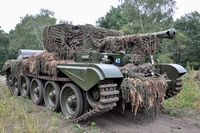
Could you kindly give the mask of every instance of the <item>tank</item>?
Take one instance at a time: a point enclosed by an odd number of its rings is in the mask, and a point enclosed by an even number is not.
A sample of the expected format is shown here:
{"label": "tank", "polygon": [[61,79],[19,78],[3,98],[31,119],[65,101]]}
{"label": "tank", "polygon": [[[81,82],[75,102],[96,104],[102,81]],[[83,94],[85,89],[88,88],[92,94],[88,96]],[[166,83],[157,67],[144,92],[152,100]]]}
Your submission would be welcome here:
{"label": "tank", "polygon": [[[137,113],[140,109],[144,109],[145,113],[149,115],[156,116],[159,112],[161,108],[161,104],[164,100],[176,95],[181,91],[183,82],[180,77],[187,72],[181,65],[175,64],[160,63],[154,60],[154,55],[160,44],[159,39],[171,39],[175,38],[176,31],[172,28],[168,30],[153,33],[126,35],[119,31],[96,27],[88,24],[82,25],[59,24],[44,27],[43,32],[43,42],[45,50],[32,50],[20,49],[18,58],[7,61],[3,66],[2,70],[6,75],[7,86],[13,95],[20,96],[24,98],[30,98],[35,105],[44,105],[49,110],[55,112],[61,111],[63,115],[71,121],[79,121],[100,115],[112,109],[118,104],[122,104],[122,113],[130,106],[134,116],[138,114]],[[143,59],[147,56],[150,56],[151,62],[146,64]]]}

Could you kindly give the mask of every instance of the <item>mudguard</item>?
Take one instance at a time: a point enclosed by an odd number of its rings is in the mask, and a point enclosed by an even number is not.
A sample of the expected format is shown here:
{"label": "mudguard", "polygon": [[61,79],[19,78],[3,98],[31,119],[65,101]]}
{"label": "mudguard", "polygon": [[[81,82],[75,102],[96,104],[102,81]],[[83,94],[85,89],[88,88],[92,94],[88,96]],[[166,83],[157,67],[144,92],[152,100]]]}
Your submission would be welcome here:
{"label": "mudguard", "polygon": [[106,79],[112,78],[114,79],[119,78],[123,78],[123,76],[121,72],[118,67],[115,66],[110,64],[95,64],[89,63],[91,64],[83,63],[67,63],[69,64],[62,65],[58,65],[57,68],[61,71],[67,76],[84,90],[86,91],[88,90],[100,81]]}
{"label": "mudguard", "polygon": [[175,80],[180,77],[187,72],[185,68],[180,65],[176,64],[166,64],[162,63],[164,64],[158,64],[158,68],[160,72],[160,74],[168,73],[167,74],[168,78],[171,80]]}

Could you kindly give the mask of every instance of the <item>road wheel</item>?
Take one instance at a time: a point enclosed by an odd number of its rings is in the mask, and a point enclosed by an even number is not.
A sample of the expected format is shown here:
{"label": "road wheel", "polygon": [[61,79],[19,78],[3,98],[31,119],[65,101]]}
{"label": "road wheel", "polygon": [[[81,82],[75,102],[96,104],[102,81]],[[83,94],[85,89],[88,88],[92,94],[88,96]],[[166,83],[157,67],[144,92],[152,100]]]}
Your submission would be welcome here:
{"label": "road wheel", "polygon": [[38,105],[42,104],[44,100],[43,97],[43,84],[41,80],[37,79],[34,78],[31,82],[30,92],[31,98],[33,102],[34,103]]}
{"label": "road wheel", "polygon": [[48,109],[52,111],[58,111],[60,107],[60,100],[59,102],[60,98],[59,100],[60,92],[60,88],[58,84],[55,82],[49,81],[47,82],[46,83],[44,89],[44,101],[47,108]]}
{"label": "road wheel", "polygon": [[83,99],[82,94],[79,88],[79,87],[74,84],[70,83],[66,83],[62,88],[60,95],[60,101],[61,109],[63,113],[66,117],[70,119],[74,119],[80,116],[83,111]]}
{"label": "road wheel", "polygon": [[21,95],[23,98],[26,98],[30,96],[30,78],[26,76],[22,76],[20,80],[20,88],[19,86]]}

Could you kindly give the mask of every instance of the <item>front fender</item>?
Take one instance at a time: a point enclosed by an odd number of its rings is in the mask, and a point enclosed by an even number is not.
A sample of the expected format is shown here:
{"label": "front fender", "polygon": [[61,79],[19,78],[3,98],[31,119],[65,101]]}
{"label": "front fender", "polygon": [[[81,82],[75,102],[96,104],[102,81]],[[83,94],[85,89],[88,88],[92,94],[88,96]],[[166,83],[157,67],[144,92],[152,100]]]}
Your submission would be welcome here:
{"label": "front fender", "polygon": [[162,74],[166,73],[169,79],[171,80],[175,80],[183,75],[187,72],[185,68],[180,65],[176,64],[158,64],[158,67],[157,65],[160,74]]}
{"label": "front fender", "polygon": [[110,64],[94,64],[76,63],[70,63],[68,64],[62,65],[58,65],[57,68],[61,71],[68,77],[78,85],[84,90],[86,91],[88,90],[100,81],[105,79],[112,78],[112,79],[119,78],[123,78],[123,76],[121,72],[118,67],[115,66]]}

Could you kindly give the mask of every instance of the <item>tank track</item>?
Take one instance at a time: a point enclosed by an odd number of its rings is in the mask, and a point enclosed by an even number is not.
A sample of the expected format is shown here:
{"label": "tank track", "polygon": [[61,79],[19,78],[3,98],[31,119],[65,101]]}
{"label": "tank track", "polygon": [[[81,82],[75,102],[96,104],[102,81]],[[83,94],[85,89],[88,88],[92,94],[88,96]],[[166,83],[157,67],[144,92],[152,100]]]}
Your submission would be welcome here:
{"label": "tank track", "polygon": [[[8,88],[13,95],[14,95],[12,88],[12,87],[9,82],[8,79],[10,75],[6,74],[6,83],[8,87]],[[9,72],[9,74],[10,74],[10,73]]]}
{"label": "tank track", "polygon": [[166,93],[165,99],[168,99],[178,94],[178,92],[179,94],[182,89],[183,82],[181,78],[177,78],[175,82],[174,83],[174,87],[167,90]]}
{"label": "tank track", "polygon": [[[120,91],[116,90],[117,84],[115,83],[108,83],[104,81],[101,81],[98,87],[100,91],[100,96],[99,105],[95,108],[88,110],[83,114],[75,119],[69,120],[69,122],[76,122],[88,119],[93,117],[98,116],[106,112],[107,112],[117,105],[116,103],[119,99],[117,95],[120,93],[118,92]],[[34,78],[36,78],[46,80],[63,81],[71,82],[72,81],[68,78],[54,78],[46,76],[37,76],[29,74],[27,74],[25,75]],[[8,76],[6,76],[6,81],[7,85],[10,90],[13,89],[10,87],[12,87],[8,82]],[[46,111],[50,111],[44,108],[39,106],[39,105],[35,105],[39,108]],[[61,118],[64,118],[66,116],[61,116]]]}
{"label": "tank track", "polygon": [[74,122],[76,122],[84,120],[88,118],[89,118],[100,115],[112,109],[117,105],[116,102],[120,99],[117,96],[118,93],[119,95],[119,91],[117,90],[116,89],[117,84],[113,84],[114,83],[110,84],[102,84],[97,87],[100,89],[100,98],[99,105],[95,108],[94,109],[89,111],[77,118],[69,121]]}

